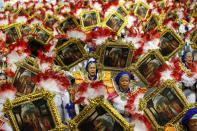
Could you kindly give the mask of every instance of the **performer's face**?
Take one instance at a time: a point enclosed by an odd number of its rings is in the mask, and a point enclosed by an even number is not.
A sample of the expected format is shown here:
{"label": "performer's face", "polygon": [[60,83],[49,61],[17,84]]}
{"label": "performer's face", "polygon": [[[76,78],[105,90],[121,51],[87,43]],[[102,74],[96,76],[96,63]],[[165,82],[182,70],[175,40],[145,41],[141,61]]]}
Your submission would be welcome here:
{"label": "performer's face", "polygon": [[186,55],[185,60],[186,64],[192,64],[193,60],[193,57],[191,53],[190,53]]}
{"label": "performer's face", "polygon": [[189,131],[197,131],[197,119],[190,119],[188,123],[188,125]]}
{"label": "performer's face", "polygon": [[91,63],[88,67],[88,72],[91,77],[94,77],[96,74],[96,64],[94,62],[92,65]]}
{"label": "performer's face", "polygon": [[125,77],[124,77],[120,79],[119,82],[120,88],[124,91],[126,91],[128,89],[130,81],[129,78]]}
{"label": "performer's face", "polygon": [[0,86],[6,83],[6,77],[4,76],[0,76]]}

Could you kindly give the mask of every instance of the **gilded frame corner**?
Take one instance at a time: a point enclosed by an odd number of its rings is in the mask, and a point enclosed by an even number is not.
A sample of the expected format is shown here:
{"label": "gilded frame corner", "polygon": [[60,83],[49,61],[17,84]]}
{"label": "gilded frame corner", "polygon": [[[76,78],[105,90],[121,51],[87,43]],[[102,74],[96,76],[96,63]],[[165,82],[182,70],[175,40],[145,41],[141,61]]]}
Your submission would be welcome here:
{"label": "gilded frame corner", "polygon": [[51,26],[53,26],[53,24],[60,21],[59,18],[54,15],[52,15],[48,13],[47,13],[46,17],[45,15],[44,23],[48,30],[52,30],[52,28],[50,28],[50,27],[46,25],[49,20],[49,16],[50,17],[56,20],[54,23],[53,22]]}
{"label": "gilded frame corner", "polygon": [[[129,14],[127,10],[124,6],[123,3],[119,3],[119,5],[117,9],[116,8],[116,12],[123,16],[123,17],[127,17]],[[119,7],[120,9],[121,7],[123,12],[124,10],[125,15],[122,14],[118,12]]]}
{"label": "gilded frame corner", "polygon": [[47,102],[48,108],[49,113],[51,113],[51,119],[52,119],[54,124],[54,128],[51,130],[57,131],[62,130],[66,128],[67,128],[67,126],[62,124],[61,119],[58,114],[58,112],[56,108],[55,104],[53,100],[54,94],[51,93],[47,91],[41,90],[42,91],[38,92],[17,98],[12,101],[11,102],[8,98],[4,106],[3,111],[5,112],[8,117],[9,120],[11,125],[14,130],[19,131],[20,129],[20,128],[18,124],[18,120],[17,122],[15,115],[13,111],[13,108],[29,103],[37,100],[42,99],[46,101]]}
{"label": "gilded frame corner", "polygon": [[161,25],[160,24],[159,20],[159,16],[155,15],[157,14],[152,14],[150,18],[149,16],[149,18],[145,25],[143,25],[142,30],[145,32],[147,32],[147,29],[145,28],[148,28],[148,24],[152,21],[150,20],[153,19],[157,25],[156,26],[153,30],[155,30],[159,29]]}
{"label": "gilded frame corner", "polygon": [[95,111],[96,107],[100,106],[105,110],[106,110],[107,114],[108,112],[112,118],[116,121],[123,127],[125,131],[133,131],[135,125],[134,124],[130,124],[127,122],[125,120],[110,104],[106,101],[105,101],[103,97],[99,97],[97,98],[88,100],[90,101],[90,104],[85,107],[77,116],[72,119],[73,120],[68,121],[69,125],[69,127],[71,130],[72,131],[76,131],[76,130],[78,131],[78,127],[80,124],[81,123],[91,115]]}

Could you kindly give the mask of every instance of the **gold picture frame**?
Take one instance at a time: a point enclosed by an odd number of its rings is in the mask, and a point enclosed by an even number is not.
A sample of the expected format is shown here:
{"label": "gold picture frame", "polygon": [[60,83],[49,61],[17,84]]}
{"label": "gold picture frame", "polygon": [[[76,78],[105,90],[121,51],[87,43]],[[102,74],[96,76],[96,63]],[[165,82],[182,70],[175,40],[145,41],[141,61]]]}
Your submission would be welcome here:
{"label": "gold picture frame", "polygon": [[161,0],[157,2],[157,6],[158,6],[162,9],[166,7],[166,1],[162,0]]}
{"label": "gold picture frame", "polygon": [[84,31],[88,31],[95,27],[100,26],[100,22],[101,22],[100,18],[100,14],[98,10],[94,9],[89,11],[84,11],[79,14],[80,19],[80,23],[82,27],[80,28]]}
{"label": "gold picture frame", "polygon": [[176,53],[181,49],[183,48],[185,44],[183,40],[178,36],[172,28],[166,28],[162,31],[160,39],[160,45],[159,52],[161,53],[165,60],[168,60]]}
{"label": "gold picture frame", "polygon": [[48,30],[52,30],[53,29],[53,25],[57,22],[59,23],[60,20],[55,16],[48,13],[45,18],[44,21],[44,23]]}
{"label": "gold picture frame", "polygon": [[192,12],[192,16],[193,16],[197,17],[197,3],[193,8]]}
{"label": "gold picture frame", "polygon": [[157,14],[152,14],[151,16],[146,23],[142,28],[142,29],[144,32],[148,32],[152,30],[156,30],[159,29],[160,25],[159,20],[159,16],[155,15]]}
{"label": "gold picture frame", "polygon": [[[111,106],[108,102],[104,100],[104,97],[99,97],[97,98],[88,100],[90,101],[90,104],[85,107],[78,115],[71,120],[68,120],[69,125],[69,129],[72,131],[79,131],[79,128],[83,128],[84,124],[88,122],[89,127],[90,126],[89,130],[93,124],[93,123],[98,122],[103,122],[98,120],[104,119],[105,121],[106,114],[111,118],[110,121],[108,120],[107,122],[112,122],[109,124],[110,125],[104,125],[109,128],[112,128],[110,127],[115,125],[113,125],[112,121],[115,121],[121,127],[123,127],[120,129],[124,129],[126,131],[133,131],[134,125],[135,124],[130,124],[124,120],[124,118]],[[101,110],[103,111],[102,114],[99,114],[99,110]],[[107,123],[102,123],[105,124]],[[96,114],[96,118],[95,116]]]}
{"label": "gold picture frame", "polygon": [[[13,130],[20,131],[25,125],[28,121],[31,126],[32,124],[31,128],[36,129],[36,127],[42,128],[41,129],[41,130],[45,129],[48,130],[61,131],[68,127],[64,125],[63,125],[60,118],[54,102],[53,100],[54,94],[51,93],[47,91],[41,90],[42,91],[38,92],[17,98],[15,100],[11,101],[8,99],[4,105],[3,111],[5,112],[8,117],[8,118],[13,129]],[[33,124],[35,125],[37,126],[33,126]],[[42,126],[39,125],[42,124]],[[37,122],[32,122],[35,121]]]}
{"label": "gold picture frame", "polygon": [[69,16],[67,17],[63,20],[60,22],[59,21],[58,27],[57,27],[59,31],[63,34],[65,34],[69,28],[72,28],[73,29],[78,27],[79,25],[76,19],[72,16]]}
{"label": "gold picture frame", "polygon": [[119,71],[121,71],[128,70],[132,60],[132,55],[134,51],[134,47],[132,43],[127,43],[120,40],[114,40],[112,41],[107,41],[100,46],[102,47],[100,47],[97,55],[99,59],[99,68],[102,70]]}
{"label": "gold picture frame", "polygon": [[[27,95],[33,93],[37,90],[37,88],[35,84],[31,79],[36,76],[39,72],[38,68],[36,68],[33,64],[34,64],[33,62],[31,66],[29,63],[28,65],[28,62],[18,62],[17,64],[16,62],[17,68],[17,69],[14,77],[12,82],[13,86],[17,89],[17,91],[16,95],[19,96]],[[29,61],[30,64],[30,58],[27,58],[26,61]]]}
{"label": "gold picture frame", "polygon": [[53,34],[49,31],[46,29],[42,27],[38,24],[35,24],[33,28],[30,32],[30,33],[38,35],[34,38],[37,40],[41,43],[45,45],[48,43],[53,36]]}
{"label": "gold picture frame", "polygon": [[75,65],[89,57],[87,53],[83,47],[82,42],[80,39],[71,38],[62,45],[57,48],[56,51],[57,56],[56,56],[55,60],[57,61],[58,65],[60,65],[64,70],[68,70]]}
{"label": "gold picture frame", "polygon": [[123,4],[119,4],[119,5],[116,11],[118,13],[124,17],[127,17],[129,14],[127,10],[124,6]]}
{"label": "gold picture frame", "polygon": [[177,21],[179,17],[178,16],[176,13],[169,11],[168,11],[165,16],[164,20],[171,18],[175,19],[173,20],[176,21]]}
{"label": "gold picture frame", "polygon": [[190,32],[190,41],[193,42],[195,37],[197,34],[197,28],[195,28],[192,32],[191,34]]}
{"label": "gold picture frame", "polygon": [[111,11],[109,15],[108,15],[104,21],[103,26],[104,27],[106,27],[113,31],[117,33],[118,36],[122,35],[121,34],[122,29],[127,25],[128,21],[128,20],[123,17],[123,16],[116,12],[112,11]]}
{"label": "gold picture frame", "polygon": [[[155,50],[149,50],[148,53],[147,53],[134,64],[130,67],[130,70],[135,73],[138,78],[148,87],[152,84],[151,83],[150,81],[155,77],[154,71],[159,69],[159,67],[163,65],[164,63],[165,65],[165,61],[161,54],[160,55],[159,51]],[[155,84],[157,84],[156,81]]]}
{"label": "gold picture frame", "polygon": [[[145,114],[148,118],[157,131],[164,130],[165,125],[169,123],[174,124],[178,122],[184,115],[184,114],[189,106],[189,103],[183,94],[180,88],[176,86],[176,84],[175,80],[166,80],[165,82],[164,80],[162,86],[159,87],[153,91],[148,95],[142,99],[140,101],[139,110],[143,110]],[[162,104],[160,103],[161,101],[162,103]]]}
{"label": "gold picture frame", "polygon": [[20,16],[24,16],[27,15],[28,17],[28,13],[22,6],[21,8],[17,10],[17,11],[14,15],[14,17]]}
{"label": "gold picture frame", "polygon": [[2,31],[7,35],[6,42],[6,44],[12,44],[16,43],[17,40],[20,39],[21,35],[19,28],[18,23],[14,23],[9,25],[3,26],[1,27]]}
{"label": "gold picture frame", "polygon": [[140,18],[141,20],[145,20],[148,15],[148,13],[150,9],[150,7],[144,3],[140,1],[137,3],[137,6],[134,12],[134,14]]}

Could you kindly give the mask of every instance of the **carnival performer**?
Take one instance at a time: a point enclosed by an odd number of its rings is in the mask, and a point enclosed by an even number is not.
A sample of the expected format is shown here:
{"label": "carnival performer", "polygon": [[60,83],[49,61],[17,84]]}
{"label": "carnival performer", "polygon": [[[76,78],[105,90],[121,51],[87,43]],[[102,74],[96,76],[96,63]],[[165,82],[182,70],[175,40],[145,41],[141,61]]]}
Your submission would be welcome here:
{"label": "carnival performer", "polygon": [[13,87],[12,84],[7,81],[7,77],[4,73],[0,73],[0,120],[3,124],[0,128],[0,130],[5,131],[12,131],[12,129],[8,123],[7,124],[8,120],[6,116],[2,111],[3,109],[3,105],[6,101],[7,97],[8,98],[11,100],[13,100],[15,98],[16,88]]}
{"label": "carnival performer", "polygon": [[197,108],[195,107],[196,108],[192,108],[187,111],[180,124],[183,125],[183,130],[186,131],[197,131]]}
{"label": "carnival performer", "polygon": [[[115,78],[115,85],[114,83],[115,92],[111,93],[108,98],[108,99],[112,104],[115,109],[124,117],[127,122],[131,123],[135,123],[136,120],[143,124],[138,125],[138,127],[141,126],[141,129],[136,127],[136,130],[135,128],[133,129],[137,131],[139,129],[143,131],[146,130],[151,130],[151,126],[147,119],[143,114],[138,111],[138,103],[140,98],[143,98],[144,94],[146,91],[146,89],[144,88],[138,88],[135,84],[130,81],[135,79],[134,78],[130,73],[123,71],[124,72],[120,72]],[[144,119],[141,119],[142,118]]]}
{"label": "carnival performer", "polygon": [[182,87],[183,93],[187,99],[190,103],[195,103],[196,101],[196,81],[197,77],[196,70],[197,72],[196,67],[196,63],[194,61],[194,56],[192,52],[185,52],[183,56],[182,55],[182,60],[181,67],[183,71],[183,75],[181,77],[181,81],[183,85]]}
{"label": "carnival performer", "polygon": [[99,72],[98,68],[97,67],[97,62],[93,59],[91,58],[88,62],[87,64],[84,72],[82,71],[75,71],[74,70],[73,75],[75,79],[75,85],[77,86],[75,96],[75,103],[78,104],[86,105],[89,103],[88,100],[88,99],[92,99],[100,96],[103,95],[107,97],[107,94],[112,92],[114,91],[113,84],[111,78],[111,72],[106,71],[104,72]]}

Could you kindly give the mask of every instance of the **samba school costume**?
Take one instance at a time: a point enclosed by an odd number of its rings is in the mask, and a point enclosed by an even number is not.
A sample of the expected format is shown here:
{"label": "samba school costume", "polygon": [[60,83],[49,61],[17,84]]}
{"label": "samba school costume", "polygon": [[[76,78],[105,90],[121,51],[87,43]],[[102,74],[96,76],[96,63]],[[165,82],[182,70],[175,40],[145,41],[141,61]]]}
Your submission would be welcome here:
{"label": "samba school costume", "polygon": [[2,83],[1,81],[0,85],[1,83],[0,88],[0,130],[3,131],[11,131],[12,129],[8,123],[8,120],[6,115],[2,112],[3,108],[3,104],[5,103],[7,98],[9,98],[11,100],[15,99],[16,88],[13,87],[12,84],[7,82],[7,76],[3,73],[0,73],[0,79],[2,82],[2,77],[6,82]]}
{"label": "samba school costume", "polygon": [[[134,78],[132,78],[131,74],[128,73],[124,71],[118,74],[115,79],[115,92],[111,93],[108,98],[108,99],[112,104],[115,109],[124,117],[127,122],[131,123],[135,123],[136,127],[135,125],[134,131],[143,131],[147,130],[147,131],[151,130],[151,126],[147,119],[143,114],[143,113],[138,111],[138,107],[139,99],[143,97],[146,91],[146,89],[137,87],[130,81]],[[123,81],[125,81],[129,82],[128,85],[124,83],[126,82]]]}

